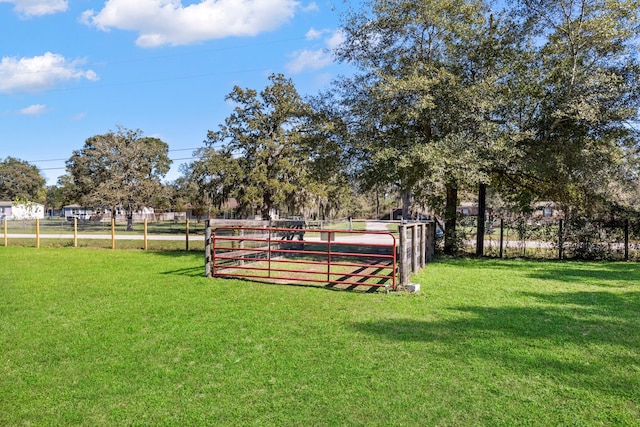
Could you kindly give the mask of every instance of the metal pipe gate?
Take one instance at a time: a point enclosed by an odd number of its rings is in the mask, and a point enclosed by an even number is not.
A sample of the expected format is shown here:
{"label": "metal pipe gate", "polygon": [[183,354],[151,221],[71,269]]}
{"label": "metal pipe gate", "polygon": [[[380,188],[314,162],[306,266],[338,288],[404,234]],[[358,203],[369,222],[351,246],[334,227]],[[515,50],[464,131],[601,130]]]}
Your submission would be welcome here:
{"label": "metal pipe gate", "polygon": [[211,235],[211,275],[219,277],[238,277],[280,282],[289,281],[312,283],[324,283],[334,285],[389,287],[395,290],[397,285],[397,239],[391,232],[374,232],[331,230],[313,230],[301,228],[273,228],[224,226],[215,228]]}

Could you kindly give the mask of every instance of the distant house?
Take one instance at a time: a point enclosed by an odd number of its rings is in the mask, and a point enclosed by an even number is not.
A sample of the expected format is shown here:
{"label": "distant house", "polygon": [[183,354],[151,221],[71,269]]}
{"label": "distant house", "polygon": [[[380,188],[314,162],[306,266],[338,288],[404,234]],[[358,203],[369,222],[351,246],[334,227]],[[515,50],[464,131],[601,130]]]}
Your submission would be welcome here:
{"label": "distant house", "polygon": [[4,201],[0,201],[0,219],[9,218],[11,215],[13,203],[11,202]]}
{"label": "distant house", "polygon": [[44,218],[45,208],[43,204],[29,202],[25,203],[18,203],[7,201],[0,201],[0,219],[18,220],[33,219],[37,218],[42,219]]}
{"label": "distant house", "polygon": [[[96,210],[76,204],[69,205],[63,206],[61,216],[69,220],[76,218],[80,220],[96,220],[111,219],[112,214],[110,209],[100,209]],[[133,213],[133,221],[141,221],[145,219],[154,219],[154,209],[150,207],[145,207],[140,210]],[[117,207],[115,216],[117,221],[126,220],[126,211],[119,207]]]}
{"label": "distant house", "polygon": [[533,215],[535,218],[554,219],[559,218],[564,215],[555,202],[546,201],[544,202],[538,202],[534,204],[534,210]]}
{"label": "distant house", "polygon": [[63,206],[61,216],[68,220],[72,220],[75,218],[82,220],[89,220],[94,213],[93,209],[88,209],[77,204],[69,205]]}
{"label": "distant house", "polygon": [[[457,213],[466,216],[477,216],[479,211],[477,203],[471,202],[462,202],[456,209]],[[485,213],[490,217],[493,213],[493,209],[489,207],[485,207]]]}
{"label": "distant house", "polygon": [[[150,207],[144,207],[138,211],[134,211],[132,217],[133,221],[142,221],[146,219],[151,220],[155,219],[155,212],[154,208]],[[127,214],[126,210],[120,207],[116,207],[115,216],[116,220],[118,221],[127,220]],[[104,209],[104,218],[112,218],[112,213],[110,209]]]}

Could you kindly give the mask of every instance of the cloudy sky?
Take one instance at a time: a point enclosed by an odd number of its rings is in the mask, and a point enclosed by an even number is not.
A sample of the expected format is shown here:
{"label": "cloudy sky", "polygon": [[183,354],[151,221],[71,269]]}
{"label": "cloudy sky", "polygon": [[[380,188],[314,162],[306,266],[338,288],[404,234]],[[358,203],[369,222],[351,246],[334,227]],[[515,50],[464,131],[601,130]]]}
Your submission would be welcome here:
{"label": "cloudy sky", "polygon": [[216,129],[232,109],[223,100],[235,85],[259,90],[265,87],[268,75],[275,72],[291,77],[301,94],[317,94],[333,78],[348,71],[345,66],[334,63],[330,49],[340,42],[340,12],[344,10],[344,0],[107,0],[0,0],[0,160],[9,156],[29,161],[39,167],[51,186],[64,171],[64,161],[91,136],[108,132],[118,126],[140,129],[148,136],[158,137],[169,144],[174,165],[167,179],[178,177],[178,165],[188,161],[194,148],[202,147],[208,129]]}

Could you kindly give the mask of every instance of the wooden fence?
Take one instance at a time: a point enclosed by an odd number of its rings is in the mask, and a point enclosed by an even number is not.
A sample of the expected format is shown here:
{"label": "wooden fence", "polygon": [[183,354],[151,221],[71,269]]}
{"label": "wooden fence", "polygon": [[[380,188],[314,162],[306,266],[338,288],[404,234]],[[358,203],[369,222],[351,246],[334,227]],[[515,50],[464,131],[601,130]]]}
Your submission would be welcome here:
{"label": "wooden fence", "polygon": [[[128,240],[142,241],[143,249],[147,251],[149,241],[153,240],[160,241],[183,241],[187,251],[190,247],[190,242],[203,240],[202,224],[193,227],[188,219],[180,223],[168,223],[160,224],[146,220],[135,224],[136,231],[125,231],[126,223],[117,224],[113,219],[106,221],[83,221],[73,217],[73,221],[45,219],[25,220],[5,220],[0,221],[1,239],[3,246],[9,246],[11,240],[15,240],[20,245],[32,245],[39,249],[44,239],[67,242],[65,246],[79,247],[79,239],[86,241],[110,241],[111,250],[116,248],[116,241]],[[105,247],[101,243],[100,247]]]}
{"label": "wooden fence", "polygon": [[398,226],[399,237],[398,256],[400,283],[400,287],[406,287],[409,283],[409,278],[411,274],[419,272],[426,264],[432,260],[435,252],[435,222],[426,222],[424,223],[414,223],[402,224]]}

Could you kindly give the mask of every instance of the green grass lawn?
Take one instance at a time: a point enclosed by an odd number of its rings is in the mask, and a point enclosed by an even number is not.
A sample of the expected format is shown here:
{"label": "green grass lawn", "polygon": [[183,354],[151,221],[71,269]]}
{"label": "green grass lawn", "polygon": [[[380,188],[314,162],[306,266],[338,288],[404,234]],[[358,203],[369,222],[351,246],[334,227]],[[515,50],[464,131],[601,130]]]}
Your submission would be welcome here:
{"label": "green grass lawn", "polygon": [[368,426],[567,425],[640,425],[640,264],[474,260],[443,261],[432,264],[412,280],[423,285],[420,294],[347,292],[315,287],[259,284],[247,281],[204,279],[202,254],[194,252],[109,251],[97,249],[0,247],[0,425],[364,425]]}

